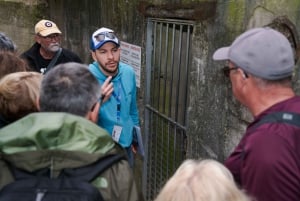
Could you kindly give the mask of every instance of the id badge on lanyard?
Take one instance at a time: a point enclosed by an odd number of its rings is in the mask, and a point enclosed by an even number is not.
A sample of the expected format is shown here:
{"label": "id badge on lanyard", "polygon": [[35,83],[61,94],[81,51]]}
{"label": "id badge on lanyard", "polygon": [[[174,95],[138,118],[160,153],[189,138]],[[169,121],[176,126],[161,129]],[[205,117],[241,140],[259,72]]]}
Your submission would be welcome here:
{"label": "id badge on lanyard", "polygon": [[121,81],[119,81],[118,84],[118,90],[116,94],[114,90],[113,93],[113,95],[117,102],[116,113],[117,120],[116,118],[117,124],[114,125],[112,133],[112,137],[115,142],[119,142],[120,136],[121,138],[122,130],[122,126],[120,126],[120,120],[121,104]]}

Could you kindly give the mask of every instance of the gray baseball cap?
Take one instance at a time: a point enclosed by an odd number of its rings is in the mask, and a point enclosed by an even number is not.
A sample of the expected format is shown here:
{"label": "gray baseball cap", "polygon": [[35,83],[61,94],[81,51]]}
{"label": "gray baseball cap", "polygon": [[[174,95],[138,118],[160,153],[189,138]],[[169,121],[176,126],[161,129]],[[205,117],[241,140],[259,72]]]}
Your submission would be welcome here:
{"label": "gray baseball cap", "polygon": [[294,56],[292,48],[289,42],[285,36],[279,32],[275,30],[268,27],[262,28],[254,28],[247,31],[237,37],[229,47],[224,47],[220,48],[214,52],[213,57],[214,60],[229,60],[245,71],[258,77],[263,78],[269,80],[276,80],[280,79],[285,78],[292,75],[295,64]]}

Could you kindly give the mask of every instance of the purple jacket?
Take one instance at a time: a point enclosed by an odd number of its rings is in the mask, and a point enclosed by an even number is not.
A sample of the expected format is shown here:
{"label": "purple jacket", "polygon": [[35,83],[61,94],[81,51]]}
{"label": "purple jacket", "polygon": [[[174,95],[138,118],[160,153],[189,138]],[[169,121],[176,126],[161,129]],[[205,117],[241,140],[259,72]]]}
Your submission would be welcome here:
{"label": "purple jacket", "polygon": [[238,145],[233,152],[225,162],[225,164],[230,170],[234,176],[235,179],[247,193],[258,201],[300,201],[300,128],[295,126],[283,123],[265,123],[255,129],[251,129],[252,126],[267,114],[278,111],[293,112],[300,113],[300,97],[295,97],[276,104],[266,110],[254,119],[254,121],[249,125],[245,134]]}

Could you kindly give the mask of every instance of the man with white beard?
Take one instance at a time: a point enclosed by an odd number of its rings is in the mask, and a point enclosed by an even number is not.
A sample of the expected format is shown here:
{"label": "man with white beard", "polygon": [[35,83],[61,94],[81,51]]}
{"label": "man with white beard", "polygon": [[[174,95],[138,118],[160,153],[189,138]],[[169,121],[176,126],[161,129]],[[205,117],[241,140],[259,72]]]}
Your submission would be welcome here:
{"label": "man with white beard", "polygon": [[35,44],[21,55],[21,58],[25,59],[32,70],[44,74],[52,68],[57,65],[62,63],[73,62],[82,63],[81,59],[74,53],[68,50],[61,47],[61,32],[55,23],[49,20],[42,19],[35,26]]}

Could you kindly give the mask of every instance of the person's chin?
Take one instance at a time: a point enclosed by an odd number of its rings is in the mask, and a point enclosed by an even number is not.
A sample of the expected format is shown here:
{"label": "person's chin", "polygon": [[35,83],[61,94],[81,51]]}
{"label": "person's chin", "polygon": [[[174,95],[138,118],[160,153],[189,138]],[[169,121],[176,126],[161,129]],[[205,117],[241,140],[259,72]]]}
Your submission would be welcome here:
{"label": "person's chin", "polygon": [[106,69],[112,73],[116,71],[117,71],[117,66],[115,65],[108,65],[107,64]]}
{"label": "person's chin", "polygon": [[53,52],[57,52],[60,48],[60,46],[51,46],[53,47],[49,47],[49,51]]}

